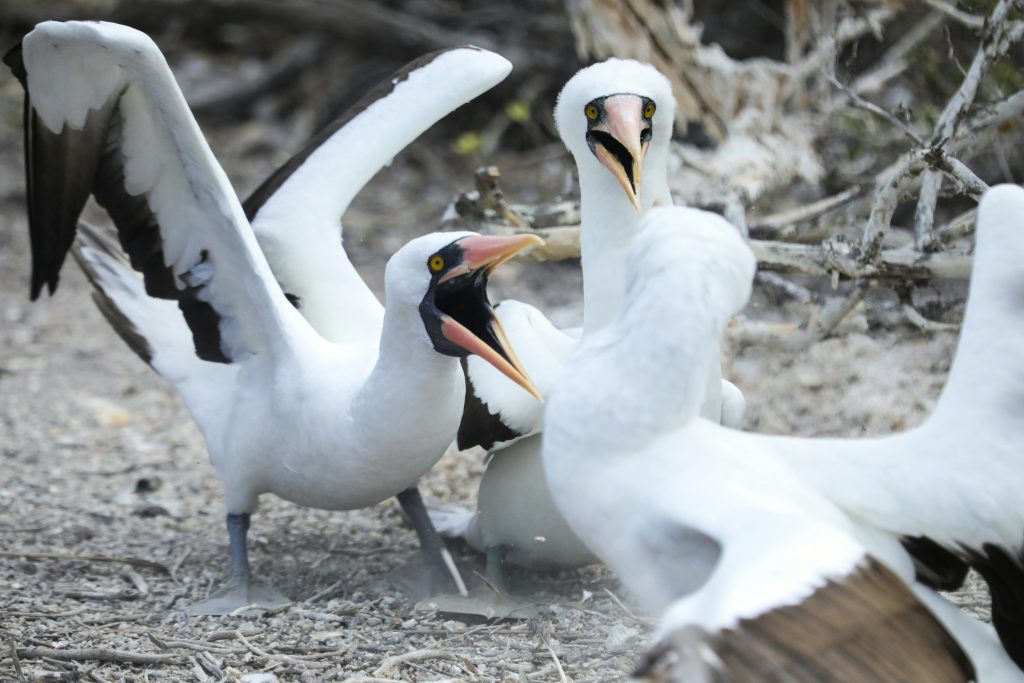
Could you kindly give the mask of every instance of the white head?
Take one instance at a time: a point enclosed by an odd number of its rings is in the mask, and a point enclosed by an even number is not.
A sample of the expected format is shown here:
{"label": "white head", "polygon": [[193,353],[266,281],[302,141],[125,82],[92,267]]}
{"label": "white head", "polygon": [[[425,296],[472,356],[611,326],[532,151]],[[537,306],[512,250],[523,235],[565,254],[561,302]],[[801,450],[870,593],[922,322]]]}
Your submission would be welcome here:
{"label": "white head", "polygon": [[521,366],[499,321],[494,316],[486,291],[488,275],[499,265],[527,247],[542,243],[535,235],[484,236],[469,232],[430,233],[410,241],[389,259],[385,272],[386,311],[385,316],[385,335],[389,320],[414,319],[416,310],[423,326],[416,331],[440,354],[457,357],[477,354],[539,399],[539,394]]}
{"label": "white head", "polygon": [[665,166],[676,106],[669,80],[651,65],[637,61],[612,58],[581,70],[570,79],[560,92],[554,112],[555,121],[563,142],[575,158],[580,173],[581,191],[594,187],[594,191],[605,191],[616,186],[636,208],[648,208],[665,188],[653,186],[649,192],[644,191],[643,178],[653,178],[664,185]]}

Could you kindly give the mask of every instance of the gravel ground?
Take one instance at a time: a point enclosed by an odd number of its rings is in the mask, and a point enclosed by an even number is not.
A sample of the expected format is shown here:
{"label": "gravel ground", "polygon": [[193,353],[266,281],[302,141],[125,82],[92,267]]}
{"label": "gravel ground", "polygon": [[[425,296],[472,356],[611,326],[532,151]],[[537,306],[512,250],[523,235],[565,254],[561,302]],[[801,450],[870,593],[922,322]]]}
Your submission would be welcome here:
{"label": "gravel ground", "polygon": [[[600,681],[620,680],[628,673],[650,626],[632,612],[618,582],[599,567],[553,575],[517,575],[513,584],[539,607],[531,621],[495,621],[414,609],[388,575],[419,558],[414,538],[392,500],[360,511],[337,513],[306,509],[266,496],[249,537],[254,568],[297,602],[276,614],[258,611],[223,617],[188,617],[184,607],[206,595],[228,568],[221,493],[199,433],[173,390],[129,352],[90,303],[86,280],[70,262],[56,296],[31,304],[27,299],[29,263],[20,139],[21,96],[11,78],[0,79],[0,632],[0,679],[130,681],[280,680],[559,681]],[[802,434],[876,435],[912,426],[924,417],[942,387],[956,337],[896,327],[824,341],[798,354],[745,348],[731,363],[731,375],[748,396],[751,426],[759,431]],[[404,154],[360,198],[347,217],[351,257],[379,290],[385,258],[402,242],[431,228],[456,190],[470,186],[472,163],[451,158],[436,132]],[[494,278],[494,300],[513,294],[549,309],[559,324],[578,324],[579,274],[572,263],[546,266],[509,265]],[[243,194],[292,150],[257,124],[220,127],[203,121],[216,153]],[[423,482],[429,497],[461,502],[472,497],[481,468],[480,453],[449,453]],[[561,188],[566,172],[565,158],[556,153],[505,165],[509,196],[518,200],[537,179]],[[142,655],[139,664],[119,663],[109,651],[82,653],[74,664],[54,650],[101,648]],[[985,598],[976,583],[957,598],[974,611],[984,614]],[[785,318],[793,313],[763,304],[750,315]],[[27,651],[18,665],[8,654],[14,645]]]}

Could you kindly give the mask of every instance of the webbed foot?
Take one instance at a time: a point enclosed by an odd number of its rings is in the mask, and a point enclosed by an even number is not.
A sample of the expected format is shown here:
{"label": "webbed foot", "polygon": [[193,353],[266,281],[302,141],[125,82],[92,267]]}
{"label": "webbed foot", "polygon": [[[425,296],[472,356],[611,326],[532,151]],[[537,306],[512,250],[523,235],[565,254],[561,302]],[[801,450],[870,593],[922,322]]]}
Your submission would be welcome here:
{"label": "webbed foot", "polygon": [[240,608],[251,606],[270,609],[284,606],[293,602],[270,585],[252,578],[244,579],[235,578],[213,593],[207,599],[192,605],[188,610],[190,614],[199,615],[221,615],[228,614]]}

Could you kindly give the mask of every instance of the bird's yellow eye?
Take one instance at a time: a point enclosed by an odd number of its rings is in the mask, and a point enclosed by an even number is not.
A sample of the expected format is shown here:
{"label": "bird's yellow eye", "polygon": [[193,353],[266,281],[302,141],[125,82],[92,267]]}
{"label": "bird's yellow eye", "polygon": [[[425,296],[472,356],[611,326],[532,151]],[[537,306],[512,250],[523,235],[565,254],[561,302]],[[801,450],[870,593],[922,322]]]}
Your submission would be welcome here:
{"label": "bird's yellow eye", "polygon": [[430,258],[429,263],[430,270],[437,271],[441,271],[445,266],[445,261],[443,257],[439,255],[435,255]]}
{"label": "bird's yellow eye", "polygon": [[644,117],[648,119],[652,118],[656,110],[656,106],[653,102],[649,102],[646,106],[643,112]]}
{"label": "bird's yellow eye", "polygon": [[593,104],[588,104],[585,108],[585,114],[588,119],[592,121],[596,121],[599,117],[600,113],[597,106]]}

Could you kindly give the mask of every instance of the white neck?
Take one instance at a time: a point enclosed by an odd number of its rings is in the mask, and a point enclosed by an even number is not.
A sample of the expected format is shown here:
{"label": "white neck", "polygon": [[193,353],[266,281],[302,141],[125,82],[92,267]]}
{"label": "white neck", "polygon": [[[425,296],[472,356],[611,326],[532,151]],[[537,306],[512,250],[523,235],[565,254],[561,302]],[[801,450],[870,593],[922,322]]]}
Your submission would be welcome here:
{"label": "white neck", "polygon": [[[399,448],[408,441],[410,451],[424,451],[423,443],[429,440],[442,442],[441,452],[454,436],[463,407],[465,386],[459,359],[438,353],[432,347],[416,307],[402,307],[400,313],[389,307],[385,312],[377,361],[353,405],[353,416],[357,424],[366,425],[365,437],[378,443],[388,442]],[[402,429],[395,429],[401,423]]]}
{"label": "white neck", "polygon": [[[597,161],[589,149],[583,149],[576,158],[581,190],[581,257],[584,291],[584,336],[602,329],[612,320],[622,304],[625,285],[625,253],[636,234],[640,215],[609,171]],[[658,199],[671,202],[667,181],[667,144],[658,144],[657,139],[651,146],[645,160],[641,186],[641,205],[646,211]]]}

